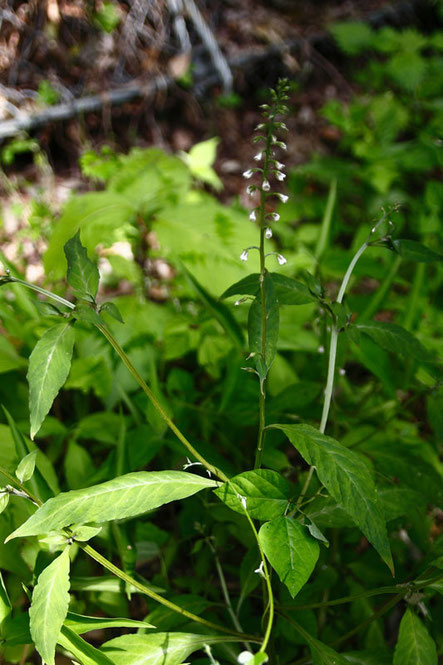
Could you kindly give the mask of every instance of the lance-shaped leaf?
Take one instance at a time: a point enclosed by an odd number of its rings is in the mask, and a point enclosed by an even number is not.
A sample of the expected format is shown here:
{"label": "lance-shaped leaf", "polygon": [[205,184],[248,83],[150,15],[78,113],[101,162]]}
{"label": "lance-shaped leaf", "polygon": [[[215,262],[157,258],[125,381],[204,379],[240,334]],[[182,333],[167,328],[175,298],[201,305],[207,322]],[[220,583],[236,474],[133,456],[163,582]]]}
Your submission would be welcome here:
{"label": "lance-shaped leaf", "polygon": [[75,657],[75,661],[84,665],[115,665],[115,663],[103,653],[84,640],[70,628],[64,625],[59,633],[58,644],[61,646]]}
{"label": "lance-shaped leaf", "polygon": [[16,537],[42,534],[74,524],[80,524],[90,522],[104,522],[112,520],[134,517],[174,500],[186,498],[205,488],[213,488],[218,485],[215,481],[180,471],[160,471],[158,472],[137,472],[126,474],[95,486],[62,493],[50,499],[44,504],[23,524],[9,536],[8,540]]}
{"label": "lance-shaped leaf", "polygon": [[357,329],[370,337],[380,347],[388,351],[410,357],[423,362],[432,361],[432,354],[426,349],[422,345],[411,333],[399,325],[385,322],[372,321],[367,323],[355,324]]}
{"label": "lance-shaped leaf", "polygon": [[408,608],[402,618],[399,631],[398,640],[396,645],[394,654],[393,665],[437,665],[438,658],[436,646],[434,642],[421,620],[416,616],[412,610]]}
{"label": "lance-shaped leaf", "polygon": [[430,263],[433,262],[439,262],[443,261],[443,255],[437,253],[418,242],[406,239],[397,239],[392,242],[394,249],[402,258],[418,262]]}
{"label": "lance-shaped leaf", "polygon": [[34,472],[35,468],[36,458],[38,450],[34,450],[26,455],[20,462],[15,472],[16,476],[21,483],[28,481],[32,476]]}
{"label": "lance-shaped leaf", "polygon": [[271,273],[271,277],[274,285],[275,293],[279,303],[282,305],[300,305],[317,302],[317,298],[312,295],[306,285],[293,279],[279,273]]}
{"label": "lance-shaped leaf", "polygon": [[230,508],[236,512],[244,514],[242,501],[246,501],[247,510],[251,517],[262,520],[271,520],[282,515],[287,507],[290,493],[290,484],[285,478],[275,471],[264,469],[258,469],[242,473],[232,478],[230,482],[215,490],[215,494]]}
{"label": "lance-shaped leaf", "polygon": [[11,604],[3,579],[2,575],[0,570],[0,637],[4,636],[3,635],[3,624],[4,622],[10,614],[12,609]]}
{"label": "lance-shaped leaf", "polygon": [[265,330],[263,330],[261,291],[250,306],[248,321],[249,347],[250,352],[261,358],[264,362],[267,370],[270,367],[275,356],[278,338],[279,324],[279,310],[272,279],[269,274],[266,274],[264,280],[265,314]]}
{"label": "lance-shaped leaf", "polygon": [[332,438],[321,433],[314,427],[307,425],[279,425],[272,426],[283,431],[308,464],[315,466],[320,481],[327,489],[331,495],[344,509],[375,548],[393,573],[393,565],[382,506],[378,498],[376,489],[371,475],[366,464],[358,454],[348,449]]}
{"label": "lance-shaped leaf", "polygon": [[29,611],[31,636],[38,652],[47,665],[55,665],[55,650],[61,628],[66,617],[69,603],[69,547],[67,547],[40,575],[33,591],[31,605]]}
{"label": "lance-shaped leaf", "polygon": [[80,297],[93,302],[97,293],[99,281],[99,273],[97,267],[88,257],[85,247],[81,244],[80,235],[80,230],[65,244],[64,249],[68,265],[67,272],[67,281]]}
{"label": "lance-shaped leaf", "polygon": [[291,517],[280,517],[263,525],[259,532],[259,539],[266,557],[279,576],[280,580],[286,585],[292,597],[296,595],[308,580],[316,564],[319,554],[319,544],[309,533],[308,529]]}
{"label": "lance-shaped leaf", "polygon": [[34,348],[29,359],[29,366],[28,371],[30,419],[31,424],[30,435],[32,440],[40,428],[53,402],[69,373],[71,363],[74,340],[74,332],[70,323],[62,323],[54,326],[45,332]]}
{"label": "lance-shaped leaf", "polygon": [[117,665],[180,665],[192,653],[200,649],[206,644],[213,644],[239,641],[235,638],[175,632],[171,633],[165,632],[145,635],[139,634],[124,635],[111,640],[102,645],[101,650]]}
{"label": "lance-shaped leaf", "polygon": [[126,618],[112,618],[88,616],[68,612],[65,620],[64,625],[71,629],[75,634],[82,634],[90,631],[114,628],[143,628],[143,629],[156,627],[151,624],[144,621],[140,621]]}

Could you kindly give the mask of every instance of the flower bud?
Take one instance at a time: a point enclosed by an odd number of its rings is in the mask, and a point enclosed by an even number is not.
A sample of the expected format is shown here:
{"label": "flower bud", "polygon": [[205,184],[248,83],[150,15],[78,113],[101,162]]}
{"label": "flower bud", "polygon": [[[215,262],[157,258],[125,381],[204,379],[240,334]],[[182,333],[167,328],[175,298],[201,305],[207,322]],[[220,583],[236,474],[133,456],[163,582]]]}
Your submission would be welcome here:
{"label": "flower bud", "polygon": [[269,239],[273,236],[271,228],[267,227],[265,231],[265,238],[267,239]]}
{"label": "flower bud", "polygon": [[287,263],[287,260],[283,255],[279,254],[277,256],[277,260],[279,264],[279,265],[283,265]]}
{"label": "flower bud", "polygon": [[246,262],[248,259],[248,251],[244,249],[240,256],[240,258],[241,260]]}

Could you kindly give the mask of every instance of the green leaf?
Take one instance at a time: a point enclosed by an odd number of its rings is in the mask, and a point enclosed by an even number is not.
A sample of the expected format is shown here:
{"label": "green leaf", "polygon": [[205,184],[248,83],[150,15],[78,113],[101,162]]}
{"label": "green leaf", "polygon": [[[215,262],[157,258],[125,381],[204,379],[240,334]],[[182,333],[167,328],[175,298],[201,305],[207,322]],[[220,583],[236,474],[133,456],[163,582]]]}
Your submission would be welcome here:
{"label": "green leaf", "polygon": [[77,526],[72,528],[72,538],[79,542],[86,542],[97,535],[102,529],[101,527],[81,526]]}
{"label": "green leaf", "polygon": [[64,625],[71,629],[75,634],[83,634],[90,631],[114,628],[154,628],[155,626],[145,621],[141,621],[125,618],[111,618],[88,616],[68,612],[65,620]]}
{"label": "green leaf", "polygon": [[31,635],[36,648],[43,660],[49,665],[55,665],[55,650],[61,628],[66,617],[69,603],[69,546],[40,574],[33,591],[31,605],[29,611]]}
{"label": "green leaf", "polygon": [[32,476],[34,472],[35,468],[36,458],[38,450],[34,450],[26,455],[20,462],[15,472],[16,476],[21,483],[28,481]]}
{"label": "green leaf", "polygon": [[72,312],[72,314],[78,321],[83,322],[89,323],[97,326],[101,326],[105,327],[105,323],[97,312],[93,308],[86,304],[82,303],[78,303],[75,308]]}
{"label": "green leaf", "polygon": [[9,503],[9,500],[10,496],[9,492],[4,492],[0,491],[0,514],[5,510]]}
{"label": "green leaf", "polygon": [[287,587],[292,597],[296,595],[308,580],[316,564],[319,554],[319,546],[316,540],[311,537],[307,529],[296,520],[290,517],[280,517],[263,525],[259,532],[259,539],[265,554],[272,566],[276,571],[280,579]]}
{"label": "green leaf", "polygon": [[271,520],[282,515],[287,507],[290,493],[290,484],[285,478],[275,471],[264,469],[259,469],[242,473],[236,476],[215,491],[216,495],[229,507],[236,512],[244,515],[244,509],[240,497],[246,499],[247,510],[251,517],[262,520]]}
{"label": "green leaf", "polygon": [[227,333],[238,346],[243,348],[244,339],[242,330],[234,317],[228,307],[211,296],[201,285],[185,266],[182,264],[182,269],[189,283],[198,296],[213,316],[221,325]]}
{"label": "green leaf", "polygon": [[[306,285],[293,279],[279,273],[269,273],[274,286],[275,295],[280,305],[300,305],[317,302],[317,298],[312,295]],[[222,299],[235,295],[257,295],[259,290],[259,274],[255,273],[249,275],[231,286],[221,296]]]}
{"label": "green leaf", "polygon": [[171,633],[162,632],[148,635],[138,634],[124,635],[111,640],[102,645],[101,650],[117,665],[180,665],[192,653],[202,648],[204,644],[213,644],[239,641],[237,639],[224,636],[203,635],[175,632]]}
{"label": "green leaf", "polygon": [[116,305],[112,302],[109,301],[103,304],[102,304],[99,310],[99,313],[103,313],[102,312],[106,313],[121,323],[124,323],[122,316],[119,310]]}
{"label": "green leaf", "polygon": [[85,641],[70,628],[67,626],[62,626],[58,639],[58,644],[74,656],[76,661],[77,661],[83,665],[116,665],[113,661],[100,651]]}
{"label": "green leaf", "polygon": [[247,276],[237,282],[224,291],[224,292],[219,298],[224,299],[236,295],[256,295],[259,289],[259,273],[255,273]]}
{"label": "green leaf", "polygon": [[93,302],[97,293],[99,282],[99,273],[97,267],[88,257],[87,252],[80,239],[80,230],[64,245],[64,250],[68,265],[67,272],[67,281],[80,297]]}
{"label": "green leaf", "polygon": [[263,336],[262,325],[262,306],[260,293],[252,303],[249,312],[248,322],[249,344],[249,351],[260,358],[265,364],[267,371],[275,357],[278,338],[279,324],[279,310],[272,279],[267,272],[264,278],[266,329],[264,357],[262,351],[262,340]]}
{"label": "green leaf", "polygon": [[271,425],[283,431],[308,464],[316,467],[317,474],[321,482],[327,489],[331,495],[343,508],[349,515],[378,552],[393,574],[393,562],[386,530],[384,514],[374,483],[367,466],[358,454],[348,449],[332,438],[321,433],[314,427],[307,425],[280,425]]}
{"label": "green leaf", "polygon": [[31,427],[30,434],[32,440],[40,428],[57,394],[68,376],[71,362],[74,339],[74,332],[70,323],[62,323],[54,326],[45,332],[34,348],[29,359],[29,367],[27,376],[29,384],[29,398]]}
{"label": "green leaf", "polygon": [[3,636],[3,624],[5,620],[10,614],[12,609],[11,604],[3,579],[1,571],[0,572],[0,636]]}
{"label": "green leaf", "polygon": [[399,631],[398,639],[394,653],[393,665],[437,665],[438,659],[436,645],[422,622],[409,607],[402,618]]}
{"label": "green leaf", "polygon": [[317,298],[312,295],[306,285],[293,279],[279,273],[270,273],[274,287],[276,297],[280,305],[302,305],[310,303],[317,302]]}
{"label": "green leaf", "polygon": [[396,252],[405,259],[414,261],[427,263],[436,262],[441,262],[443,259],[443,255],[439,254],[424,245],[415,241],[404,239],[398,239],[391,242]]}
{"label": "green leaf", "polygon": [[327,645],[313,638],[309,642],[309,644],[313,658],[313,665],[347,665],[348,661],[343,656]]}
{"label": "green leaf", "polygon": [[202,181],[212,186],[218,191],[223,188],[222,182],[212,167],[216,157],[216,150],[220,139],[216,138],[212,138],[196,144],[190,149],[189,153],[182,153],[182,158],[188,166],[193,176]]}
{"label": "green leaf", "polygon": [[[116,594],[121,594],[121,583],[119,579],[114,576],[109,576],[103,575],[98,577],[73,577],[71,580],[71,589],[74,591],[93,591]],[[163,588],[151,584],[145,580],[144,583],[147,586],[153,591],[157,593],[161,593],[165,591]],[[128,584],[128,590],[132,593],[140,593],[140,590]]]}
{"label": "green leaf", "polygon": [[356,324],[356,328],[370,337],[378,345],[385,350],[403,355],[407,357],[411,357],[419,361],[428,362],[432,360],[432,356],[428,350],[424,348],[418,340],[410,333],[399,325],[391,323],[384,323],[376,321],[372,321],[367,323]]}
{"label": "green leaf", "polygon": [[64,492],[49,500],[39,508],[29,519],[10,535],[8,539],[45,533],[65,527],[72,524],[82,524],[88,522],[102,522],[133,517],[157,508],[171,501],[186,498],[205,488],[213,488],[218,485],[215,481],[180,471],[160,471],[158,472],[140,472],[130,473],[92,487]]}

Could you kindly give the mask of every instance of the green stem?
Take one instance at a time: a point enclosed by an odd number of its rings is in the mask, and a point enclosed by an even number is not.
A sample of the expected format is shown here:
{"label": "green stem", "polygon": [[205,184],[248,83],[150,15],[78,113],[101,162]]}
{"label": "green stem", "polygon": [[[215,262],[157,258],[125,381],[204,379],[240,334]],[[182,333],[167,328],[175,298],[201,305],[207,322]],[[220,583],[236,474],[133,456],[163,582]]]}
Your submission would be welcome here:
{"label": "green stem", "polygon": [[247,640],[255,642],[259,642],[256,636],[246,634],[233,631],[226,627],[206,620],[192,613],[161,596],[142,583],[138,581],[120,569],[94,549],[90,545],[78,543],[82,550],[97,562],[113,574],[151,598],[175,612],[184,616],[195,622],[202,624],[212,629],[232,635],[242,640]]}
{"label": "green stem", "polygon": [[[319,430],[324,435],[328,419],[330,408],[334,384],[338,336],[339,333],[334,320],[332,326],[330,344],[328,368],[327,378],[324,396],[324,401]],[[346,290],[356,264],[361,256],[370,244],[370,240],[372,235],[385,220],[388,215],[385,213],[372,230],[365,242],[357,251],[350,263],[343,279],[337,298],[337,303],[341,304],[343,300]],[[311,466],[306,482],[296,504],[301,504],[308,489],[313,474]]]}
{"label": "green stem", "polygon": [[17,283],[27,287],[71,309],[75,309],[75,304],[59,296],[36,285],[27,282],[18,278],[8,275],[1,277],[1,283]]}
{"label": "green stem", "polygon": [[263,566],[263,573],[268,594],[268,605],[269,609],[268,616],[268,620],[262,644],[259,651],[261,652],[265,652],[269,641],[272,629],[274,617],[274,599],[271,580],[264,553],[254,524],[249,514],[245,509],[245,513],[255,537]]}
{"label": "green stem", "polygon": [[[146,595],[175,612],[187,617],[191,620],[213,629],[233,635],[243,640],[259,642],[257,637],[233,631],[225,627],[206,620],[190,612],[157,594],[148,587],[123,571],[90,546],[84,543],[78,542],[79,547],[88,555],[110,572],[127,583],[133,586]],[[14,478],[8,471],[1,467],[0,472],[2,474],[23,491],[27,494],[30,499],[40,507],[42,503],[38,498],[33,496],[18,479]]]}
{"label": "green stem", "polygon": [[[265,232],[266,196],[263,188],[261,192],[258,222],[260,229],[260,244],[259,248],[260,262],[260,275],[259,279],[260,287],[261,311],[261,353],[263,361],[266,364],[267,318],[266,314],[265,265],[266,260],[265,253]],[[261,467],[262,456],[265,438],[266,427],[265,414],[266,386],[266,377],[260,381],[259,404],[259,424],[257,445],[254,468],[257,469]],[[263,180],[267,178],[271,148],[272,126],[272,121],[268,126],[263,169]]]}
{"label": "green stem", "polygon": [[166,412],[158,400],[153,392],[146,383],[132,363],[127,355],[109,330],[101,324],[95,324],[98,329],[110,343],[137,382],[149,399],[157,411],[172,431],[194,457],[207,469],[214,475],[219,477],[223,482],[227,482],[229,479],[223,472],[212,465],[198,452],[172,420]]}

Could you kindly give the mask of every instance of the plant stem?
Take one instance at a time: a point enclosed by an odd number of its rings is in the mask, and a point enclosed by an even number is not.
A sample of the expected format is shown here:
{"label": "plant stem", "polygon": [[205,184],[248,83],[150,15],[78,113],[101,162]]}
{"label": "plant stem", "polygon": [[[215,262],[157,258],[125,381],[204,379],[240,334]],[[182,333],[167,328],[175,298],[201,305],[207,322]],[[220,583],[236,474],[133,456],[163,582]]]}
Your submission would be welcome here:
{"label": "plant stem", "polygon": [[[323,407],[319,431],[324,435],[328,419],[330,408],[334,384],[336,359],[338,338],[339,331],[337,329],[335,321],[333,321],[332,325],[329,354],[328,370],[325,390]],[[389,213],[385,213],[373,228],[365,241],[355,254],[350,263],[343,279],[337,298],[336,302],[340,304],[342,303],[348,284],[356,264],[361,256],[370,244],[370,240],[372,235],[385,220]],[[297,502],[297,507],[301,504],[308,489],[313,473],[313,468],[311,466],[307,479]]]}
{"label": "plant stem", "polygon": [[[218,476],[222,481],[226,482],[228,478],[223,472],[212,465],[196,450],[168,415],[159,402],[152,391],[147,385],[134,366],[122,348],[109,330],[104,325],[94,324],[105,337],[113,347],[144,392],[152,403],[154,407],[172,431],[194,457],[203,464],[204,467],[214,475]],[[48,291],[23,280],[8,275],[1,278],[4,283],[9,282],[13,282],[18,283],[42,294],[50,298],[71,309],[75,309],[75,305],[67,300]]]}
{"label": "plant stem", "polygon": [[168,415],[158,400],[153,392],[146,383],[132,363],[127,355],[109,330],[105,327],[99,324],[95,324],[98,329],[104,336],[115,350],[121,359],[160,415],[172,431],[194,457],[208,470],[214,475],[219,477],[223,482],[227,482],[229,479],[223,472],[212,465],[197,451]]}
{"label": "plant stem", "polygon": [[[260,229],[260,244],[259,248],[260,262],[260,275],[259,279],[260,287],[261,313],[261,353],[263,361],[266,365],[266,358],[267,326],[265,277],[266,269],[265,264],[266,260],[265,251],[265,233],[266,195],[262,188],[260,198],[260,204],[258,222]],[[266,385],[266,377],[260,381],[259,402],[259,428],[254,468],[257,469],[261,467],[262,455],[264,446],[266,426],[265,415]],[[267,131],[267,135],[263,168],[263,179],[267,177],[271,147],[272,127],[272,123],[269,123]]]}
{"label": "plant stem", "polygon": [[[190,612],[161,596],[142,583],[137,580],[120,569],[89,545],[84,543],[78,542],[79,547],[88,555],[110,572],[116,576],[166,607],[177,613],[187,617],[191,620],[213,629],[233,635],[242,640],[246,640],[256,642],[260,641],[257,637],[239,632],[238,633],[218,624],[206,620]],[[0,466],[0,472],[25,493],[35,503],[40,507],[43,503],[31,494],[23,485],[6,470]]]}
{"label": "plant stem", "polygon": [[315,257],[318,261],[326,249],[329,236],[332,217],[333,210],[335,205],[337,192],[337,178],[333,178],[330,185],[327,202],[323,218],[319,237],[315,251]]}
{"label": "plant stem", "polygon": [[268,593],[268,606],[269,608],[268,621],[262,644],[259,651],[261,652],[265,652],[270,638],[274,617],[274,599],[271,580],[264,553],[254,524],[248,512],[245,510],[245,514],[249,522],[257,543],[263,567],[263,573]]}
{"label": "plant stem", "polygon": [[161,596],[142,583],[138,581],[120,569],[94,549],[90,545],[78,543],[82,550],[92,558],[113,574],[151,598],[175,612],[192,620],[215,630],[235,636],[242,640],[248,640],[258,642],[257,637],[242,633],[233,631],[226,627],[206,620],[190,612]]}
{"label": "plant stem", "polygon": [[1,283],[17,283],[27,287],[71,309],[75,309],[75,304],[57,295],[38,286],[15,277],[9,275],[1,277]]}

